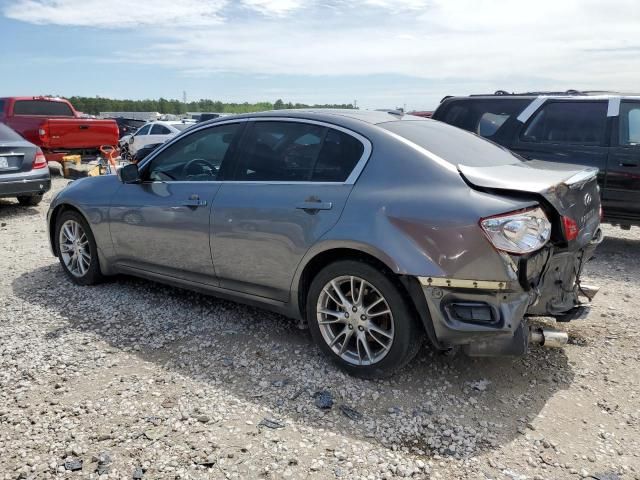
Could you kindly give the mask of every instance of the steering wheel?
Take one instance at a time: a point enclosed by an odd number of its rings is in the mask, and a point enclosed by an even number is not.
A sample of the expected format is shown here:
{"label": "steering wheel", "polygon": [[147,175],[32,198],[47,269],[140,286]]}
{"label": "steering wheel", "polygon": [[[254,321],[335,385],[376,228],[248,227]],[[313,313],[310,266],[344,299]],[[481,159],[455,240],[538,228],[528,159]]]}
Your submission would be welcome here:
{"label": "steering wheel", "polygon": [[196,175],[200,175],[202,174],[214,176],[218,169],[212,164],[205,160],[201,158],[195,158],[186,163],[183,168],[182,172],[182,176],[186,177]]}

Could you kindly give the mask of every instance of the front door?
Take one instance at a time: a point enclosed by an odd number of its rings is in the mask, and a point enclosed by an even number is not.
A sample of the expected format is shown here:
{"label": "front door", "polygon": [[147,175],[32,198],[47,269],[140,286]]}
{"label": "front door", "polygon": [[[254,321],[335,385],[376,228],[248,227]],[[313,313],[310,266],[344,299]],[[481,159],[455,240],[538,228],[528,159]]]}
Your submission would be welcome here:
{"label": "front door", "polygon": [[211,256],[210,239],[210,212],[213,201],[220,187],[219,175],[226,158],[232,155],[232,146],[241,129],[241,124],[233,123],[200,129],[180,138],[141,165],[142,182],[138,184],[126,184],[122,185],[110,209],[110,228],[118,264],[206,284],[217,284]]}
{"label": "front door", "polygon": [[637,220],[640,216],[640,101],[623,100],[620,105],[620,110],[617,124],[618,128],[613,130],[610,152],[608,161],[607,182],[603,195],[606,216],[621,219]]}
{"label": "front door", "polygon": [[342,130],[311,122],[287,120],[260,120],[250,125],[240,144],[235,172],[230,182],[224,181],[213,204],[213,255],[215,268],[222,287],[280,301],[288,301],[293,276],[300,261],[309,248],[334,226],[340,216],[353,185],[353,178],[349,178],[357,162],[366,160],[369,150],[365,147],[366,141]]}

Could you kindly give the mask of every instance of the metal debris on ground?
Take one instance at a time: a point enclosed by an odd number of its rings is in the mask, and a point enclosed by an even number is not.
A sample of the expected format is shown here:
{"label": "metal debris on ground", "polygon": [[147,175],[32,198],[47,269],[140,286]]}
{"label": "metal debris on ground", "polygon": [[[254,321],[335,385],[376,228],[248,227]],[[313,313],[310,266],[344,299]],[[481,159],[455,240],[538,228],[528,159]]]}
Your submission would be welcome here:
{"label": "metal debris on ground", "polygon": [[363,415],[359,412],[351,407],[343,404],[344,405],[340,405],[340,409],[341,413],[350,419],[356,421],[362,419]]}
{"label": "metal debris on ground", "polygon": [[314,399],[315,397],[315,405],[319,408],[324,410],[332,408],[334,401],[332,395],[329,391],[319,391],[313,394]]}
{"label": "metal debris on ground", "polygon": [[277,429],[284,428],[285,424],[277,420],[270,418],[265,417],[265,418],[261,420],[258,424],[259,427],[262,426],[272,429]]}
{"label": "metal debris on ground", "polygon": [[77,471],[82,470],[83,465],[83,461],[78,459],[72,459],[64,462],[64,466],[65,470],[72,471]]}

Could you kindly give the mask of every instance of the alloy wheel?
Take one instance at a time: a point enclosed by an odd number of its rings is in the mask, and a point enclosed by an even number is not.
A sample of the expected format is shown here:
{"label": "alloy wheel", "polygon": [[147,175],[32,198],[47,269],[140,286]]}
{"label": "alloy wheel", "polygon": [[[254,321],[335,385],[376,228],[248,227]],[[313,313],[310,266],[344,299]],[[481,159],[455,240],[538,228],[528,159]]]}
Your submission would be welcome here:
{"label": "alloy wheel", "polygon": [[317,321],[323,338],[329,347],[343,360],[353,365],[372,365],[382,360],[390,350],[394,339],[394,318],[388,303],[380,291],[367,281],[357,276],[340,276],[329,281],[322,290],[317,303]]}
{"label": "alloy wheel", "polygon": [[59,246],[60,254],[65,265],[69,272],[76,277],[83,277],[89,269],[91,262],[91,253],[89,245],[89,240],[82,226],[76,220],[67,220],[62,225],[59,232]]}

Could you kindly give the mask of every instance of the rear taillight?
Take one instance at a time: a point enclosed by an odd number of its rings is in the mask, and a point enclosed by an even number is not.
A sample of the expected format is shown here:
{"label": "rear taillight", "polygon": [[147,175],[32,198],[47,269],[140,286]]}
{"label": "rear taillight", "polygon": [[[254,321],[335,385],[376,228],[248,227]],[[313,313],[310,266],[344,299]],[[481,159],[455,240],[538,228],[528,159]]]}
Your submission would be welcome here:
{"label": "rear taillight", "polygon": [[575,240],[578,236],[579,232],[579,228],[577,222],[569,217],[563,216],[562,219],[562,223],[565,239],[569,241]]}
{"label": "rear taillight", "polygon": [[551,233],[551,224],[542,209],[538,207],[533,209],[503,214],[481,219],[480,225],[490,241],[496,249],[515,254],[523,254],[535,251],[543,247],[549,240]]}
{"label": "rear taillight", "polygon": [[37,169],[46,168],[47,166],[47,161],[45,156],[42,151],[38,148],[35,155],[32,165],[32,169]]}

